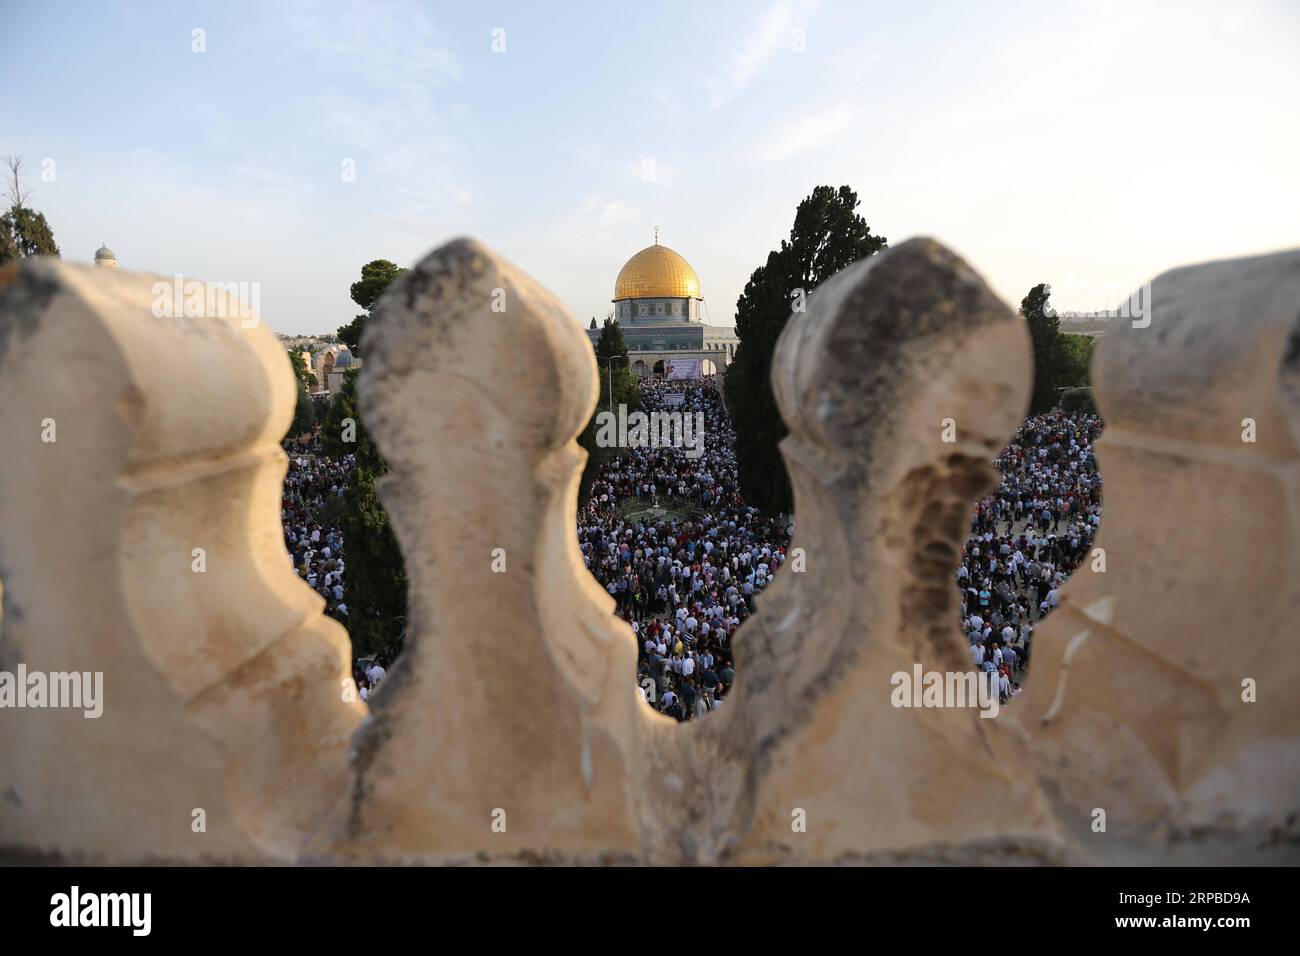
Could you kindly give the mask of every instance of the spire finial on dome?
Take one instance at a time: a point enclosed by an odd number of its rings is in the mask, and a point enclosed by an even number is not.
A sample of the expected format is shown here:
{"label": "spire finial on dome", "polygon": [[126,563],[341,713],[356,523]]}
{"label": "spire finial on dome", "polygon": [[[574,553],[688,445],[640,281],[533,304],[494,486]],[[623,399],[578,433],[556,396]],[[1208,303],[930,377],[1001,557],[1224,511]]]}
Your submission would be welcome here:
{"label": "spire finial on dome", "polygon": [[654,230],[654,244],[657,245],[659,244],[659,227],[655,225]]}

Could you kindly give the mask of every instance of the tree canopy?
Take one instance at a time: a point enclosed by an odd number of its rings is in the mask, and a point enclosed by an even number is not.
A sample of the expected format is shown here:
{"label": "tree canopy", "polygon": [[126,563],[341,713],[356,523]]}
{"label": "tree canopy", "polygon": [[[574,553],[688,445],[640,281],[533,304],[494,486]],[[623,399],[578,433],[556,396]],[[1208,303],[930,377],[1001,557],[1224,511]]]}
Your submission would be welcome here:
{"label": "tree canopy", "polygon": [[296,437],[312,431],[316,423],[316,407],[310,395],[310,387],[315,384],[315,379],[298,349],[290,349],[288,353],[297,386],[297,398],[294,417],[288,433],[290,437]]}
{"label": "tree canopy", "polygon": [[1050,304],[1051,286],[1041,282],[1032,288],[1022,300],[1019,312],[1027,323],[1032,342],[1034,369],[1034,385],[1030,410],[1031,415],[1041,414],[1059,404],[1063,389],[1083,388],[1089,386],[1089,369],[1096,340],[1089,337],[1061,332],[1058,315]]}
{"label": "tree canopy", "polygon": [[60,250],[55,242],[52,230],[43,214],[25,205],[32,192],[22,187],[22,157],[5,157],[7,209],[0,217],[0,264],[13,260],[45,255],[60,256]]}
{"label": "tree canopy", "polygon": [[603,362],[610,358],[618,358],[627,359],[628,353],[621,327],[617,321],[611,317],[606,319],[601,329],[595,345],[595,353],[598,359]]}
{"label": "tree canopy", "polygon": [[[348,606],[347,626],[355,656],[384,651],[398,652],[405,625],[406,603],[406,578],[403,559],[390,521],[377,493],[377,484],[389,468],[365,428],[356,395],[356,370],[346,373],[340,391],[334,395],[321,430],[322,448],[331,456],[355,455],[355,464],[349,484],[344,515],[344,533],[348,551],[348,566],[344,581],[345,601]],[[351,296],[357,304],[369,310],[393,281],[406,271],[387,260],[373,260],[362,267],[361,280],[351,285]],[[367,315],[358,315],[353,322],[338,329],[338,338],[357,355]]]}
{"label": "tree canopy", "polygon": [[400,268],[388,260],[379,259],[369,262],[362,266],[360,279],[349,287],[352,300],[368,311],[365,315],[358,315],[348,324],[338,328],[337,333],[339,340],[349,347],[354,354],[360,356],[360,343],[369,311],[395,279],[409,270]]}
{"label": "tree canopy", "polygon": [[342,525],[348,554],[347,572],[344,578],[344,599],[348,606],[347,627],[355,656],[399,651],[406,615],[406,577],[402,555],[389,518],[378,496],[377,483],[389,469],[361,421],[355,392],[357,372],[349,370],[331,404],[321,435],[323,448],[330,456],[355,455],[355,463],[349,483]]}
{"label": "tree canopy", "polygon": [[295,377],[300,384],[309,391],[316,383],[315,375],[309,367],[300,350],[291,348],[288,352]]}
{"label": "tree canopy", "polygon": [[765,263],[754,270],[737,303],[736,330],[740,343],[724,378],[727,405],[735,426],[737,458],[741,488],[748,501],[772,513],[788,513],[793,507],[792,490],[777,446],[787,432],[771,389],[770,370],[776,343],[790,315],[822,282],[852,263],[887,247],[887,238],[872,234],[866,220],[856,211],[861,201],[849,186],[818,186],[798,206],[789,238],[769,254]]}
{"label": "tree canopy", "polygon": [[353,301],[368,311],[372,308],[374,304],[393,281],[408,270],[396,266],[392,261],[380,259],[364,264],[361,270],[361,279],[351,285],[350,294]]}
{"label": "tree canopy", "polygon": [[584,501],[601,462],[616,450],[599,448],[596,443],[596,416],[612,403],[616,412],[620,404],[626,405],[629,412],[638,409],[640,400],[639,384],[629,365],[628,353],[620,325],[611,315],[606,318],[594,347],[598,368],[600,390],[594,414],[578,437],[578,443],[589,453],[580,483],[579,499]]}

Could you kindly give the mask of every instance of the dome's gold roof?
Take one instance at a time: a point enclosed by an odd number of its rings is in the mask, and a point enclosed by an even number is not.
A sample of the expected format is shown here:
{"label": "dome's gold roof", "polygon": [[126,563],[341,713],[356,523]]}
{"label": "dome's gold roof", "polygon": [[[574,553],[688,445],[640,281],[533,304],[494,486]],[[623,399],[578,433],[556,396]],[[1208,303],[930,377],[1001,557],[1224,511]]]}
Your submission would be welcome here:
{"label": "dome's gold roof", "polygon": [[642,250],[629,259],[620,271],[616,281],[614,301],[631,298],[701,298],[700,283],[696,272],[684,258],[672,250],[657,243]]}

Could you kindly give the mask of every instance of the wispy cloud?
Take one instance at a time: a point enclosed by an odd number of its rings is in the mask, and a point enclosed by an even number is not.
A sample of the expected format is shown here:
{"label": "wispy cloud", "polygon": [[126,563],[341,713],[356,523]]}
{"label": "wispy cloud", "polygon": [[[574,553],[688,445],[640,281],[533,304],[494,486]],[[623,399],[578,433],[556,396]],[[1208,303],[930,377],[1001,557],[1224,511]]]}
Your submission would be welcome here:
{"label": "wispy cloud", "polygon": [[546,230],[546,244],[566,243],[575,235],[599,236],[603,241],[612,235],[620,233],[628,225],[642,220],[642,211],[629,201],[604,195],[587,195],[562,217],[554,221]]}
{"label": "wispy cloud", "polygon": [[816,0],[806,0],[796,3],[791,0],[780,0],[771,6],[745,37],[739,49],[732,54],[730,69],[725,77],[712,83],[710,102],[713,109],[720,109],[741,94],[766,70],[778,53],[793,48],[796,29],[804,25],[817,6]]}
{"label": "wispy cloud", "polygon": [[771,162],[780,161],[830,142],[836,135],[851,125],[853,120],[853,112],[847,105],[840,104],[821,111],[814,112],[792,122],[783,124],[775,130],[773,138],[760,146],[759,152],[762,159]]}
{"label": "wispy cloud", "polygon": [[359,73],[375,85],[388,88],[413,83],[427,84],[449,79],[460,80],[461,72],[457,58],[442,42],[432,23],[420,8],[406,3],[353,2],[321,7],[315,4],[300,8],[292,24],[300,45]]}
{"label": "wispy cloud", "polygon": [[412,3],[342,3],[325,15],[316,7],[294,19],[294,27],[299,47],[329,63],[330,74],[341,82],[309,96],[305,114],[320,117],[320,131],[340,147],[339,161],[353,160],[357,182],[376,176],[385,192],[373,211],[376,221],[427,232],[431,221],[473,205],[476,191],[466,180],[458,161],[463,145],[451,134],[467,113],[464,104],[449,102],[442,88],[459,83],[463,74],[459,63],[424,12]]}

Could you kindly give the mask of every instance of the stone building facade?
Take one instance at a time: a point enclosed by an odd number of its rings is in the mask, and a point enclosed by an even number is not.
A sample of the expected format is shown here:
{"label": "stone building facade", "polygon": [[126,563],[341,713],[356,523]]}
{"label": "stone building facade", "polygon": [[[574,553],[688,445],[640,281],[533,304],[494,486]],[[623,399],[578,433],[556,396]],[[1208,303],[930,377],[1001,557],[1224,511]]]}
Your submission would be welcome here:
{"label": "stone building facade", "polygon": [[[658,243],[656,235],[656,242],[637,253],[624,264],[616,280],[613,300],[613,317],[621,327],[632,371],[639,376],[687,374],[695,370],[704,375],[721,375],[732,359],[738,341],[733,328],[708,325],[703,322],[701,312],[703,300],[699,278],[694,269],[680,254]],[[586,332],[594,345],[599,336],[599,328],[594,320]]]}
{"label": "stone building facade", "polygon": [[311,357],[309,365],[316,377],[319,393],[333,394],[341,389],[346,375],[349,371],[361,368],[361,362],[346,345],[328,345]]}

